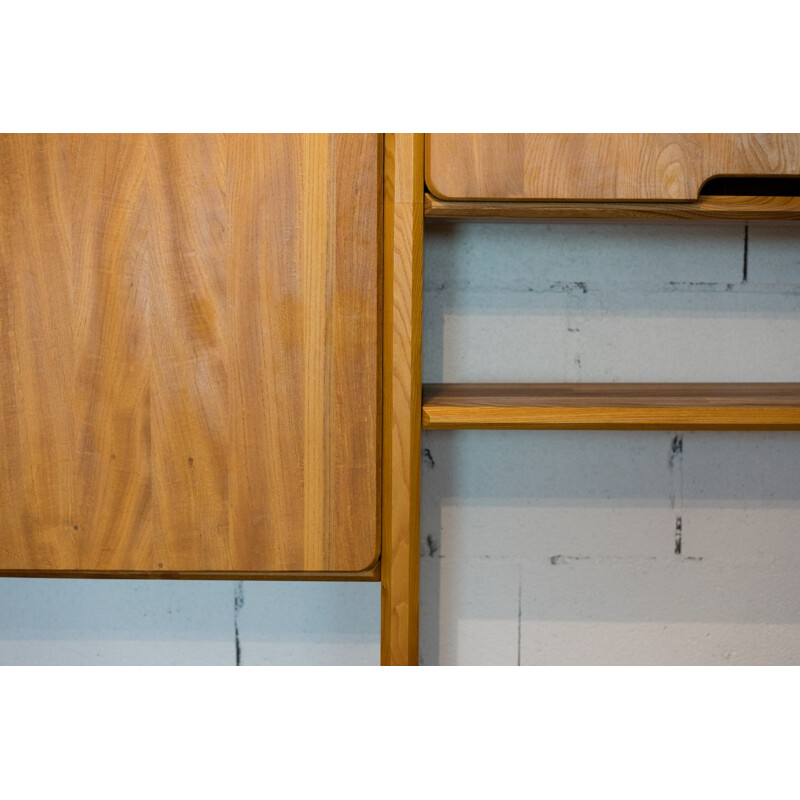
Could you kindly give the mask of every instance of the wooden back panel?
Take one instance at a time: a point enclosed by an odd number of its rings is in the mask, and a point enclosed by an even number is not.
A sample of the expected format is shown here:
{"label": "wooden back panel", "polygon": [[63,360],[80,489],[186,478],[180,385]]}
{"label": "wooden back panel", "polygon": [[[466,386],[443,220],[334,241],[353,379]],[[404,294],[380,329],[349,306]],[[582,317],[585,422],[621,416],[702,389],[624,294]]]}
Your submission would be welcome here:
{"label": "wooden back panel", "polygon": [[0,571],[358,571],[368,568],[379,556],[379,201],[381,142],[378,135],[103,135],[5,135],[0,143]]}
{"label": "wooden back panel", "polygon": [[800,134],[534,134],[441,134],[426,135],[426,180],[429,191],[441,199],[532,200],[684,201],[696,199],[702,186],[709,178],[720,175],[759,176],[800,175]]}

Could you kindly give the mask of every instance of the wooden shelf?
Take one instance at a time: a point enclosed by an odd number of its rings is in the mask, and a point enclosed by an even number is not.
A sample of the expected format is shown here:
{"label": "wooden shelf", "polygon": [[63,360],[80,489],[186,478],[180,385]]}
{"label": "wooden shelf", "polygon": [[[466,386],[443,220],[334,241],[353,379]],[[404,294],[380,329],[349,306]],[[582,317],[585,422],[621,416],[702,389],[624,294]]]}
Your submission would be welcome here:
{"label": "wooden shelf", "polygon": [[721,430],[800,430],[800,383],[688,383],[598,383],[594,384],[428,384],[423,387],[423,427],[427,429],[612,429]]}
{"label": "wooden shelf", "polygon": [[702,196],[695,202],[552,202],[544,201],[528,202],[506,201],[447,201],[425,194],[425,216],[429,218],[452,218],[578,220],[640,221],[717,220],[742,221],[751,220],[800,221],[800,197],[787,196],[765,197],[741,196]]}

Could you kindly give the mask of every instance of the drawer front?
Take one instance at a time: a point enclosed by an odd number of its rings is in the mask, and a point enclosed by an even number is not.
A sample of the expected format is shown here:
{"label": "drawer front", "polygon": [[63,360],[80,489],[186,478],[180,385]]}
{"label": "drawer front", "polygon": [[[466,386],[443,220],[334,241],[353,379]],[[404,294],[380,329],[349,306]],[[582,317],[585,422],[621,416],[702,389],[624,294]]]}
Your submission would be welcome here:
{"label": "drawer front", "polygon": [[378,558],[379,196],[381,145],[378,135],[103,135],[6,135],[0,141],[0,571],[267,572],[364,570]]}
{"label": "drawer front", "polygon": [[800,176],[800,134],[688,134],[428,134],[426,138],[426,179],[429,192],[442,199],[473,200],[695,201],[703,184],[713,176]]}

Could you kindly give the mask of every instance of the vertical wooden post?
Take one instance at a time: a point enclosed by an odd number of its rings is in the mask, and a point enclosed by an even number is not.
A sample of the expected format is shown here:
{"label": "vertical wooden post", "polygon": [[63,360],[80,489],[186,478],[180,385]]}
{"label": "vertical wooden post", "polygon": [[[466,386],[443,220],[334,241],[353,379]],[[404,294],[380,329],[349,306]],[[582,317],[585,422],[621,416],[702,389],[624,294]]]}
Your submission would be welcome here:
{"label": "vertical wooden post", "polygon": [[423,134],[386,134],[384,152],[384,307],[383,410],[382,567],[381,664],[386,665],[414,665],[418,664],[419,638],[419,524],[420,472],[423,196],[424,184],[423,160],[424,140]]}

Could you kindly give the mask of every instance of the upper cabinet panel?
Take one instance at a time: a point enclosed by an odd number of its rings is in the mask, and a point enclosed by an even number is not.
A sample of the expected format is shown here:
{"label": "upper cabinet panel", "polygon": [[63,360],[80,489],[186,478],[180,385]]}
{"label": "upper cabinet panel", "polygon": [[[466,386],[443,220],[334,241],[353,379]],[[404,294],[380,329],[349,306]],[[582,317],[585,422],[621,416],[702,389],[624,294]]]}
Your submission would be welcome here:
{"label": "upper cabinet panel", "polygon": [[687,201],[695,200],[703,184],[714,176],[800,176],[800,134],[436,134],[426,136],[426,177],[428,190],[441,199],[464,200]]}
{"label": "upper cabinet panel", "polygon": [[0,571],[260,572],[365,570],[378,558],[378,437],[381,138],[377,135],[151,135],[104,134],[100,135],[5,135],[0,141]]}

